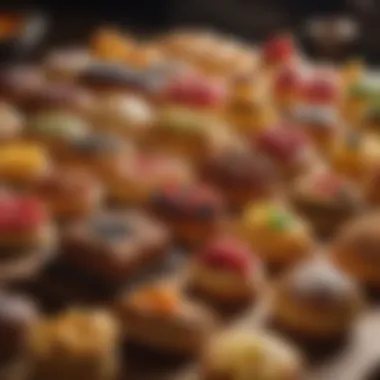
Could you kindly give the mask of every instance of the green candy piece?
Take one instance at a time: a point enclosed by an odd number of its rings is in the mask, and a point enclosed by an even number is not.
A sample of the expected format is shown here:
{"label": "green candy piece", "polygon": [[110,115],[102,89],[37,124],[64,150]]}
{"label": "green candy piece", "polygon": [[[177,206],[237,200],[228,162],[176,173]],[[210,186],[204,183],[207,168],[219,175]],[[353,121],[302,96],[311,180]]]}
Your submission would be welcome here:
{"label": "green candy piece", "polygon": [[274,212],[270,215],[269,222],[270,226],[276,230],[281,231],[286,230],[289,226],[290,225],[292,220],[291,216],[285,213],[278,212]]}
{"label": "green candy piece", "polygon": [[349,97],[362,100],[362,99],[366,99],[370,94],[370,91],[367,86],[361,83],[356,83],[350,88],[349,89]]}

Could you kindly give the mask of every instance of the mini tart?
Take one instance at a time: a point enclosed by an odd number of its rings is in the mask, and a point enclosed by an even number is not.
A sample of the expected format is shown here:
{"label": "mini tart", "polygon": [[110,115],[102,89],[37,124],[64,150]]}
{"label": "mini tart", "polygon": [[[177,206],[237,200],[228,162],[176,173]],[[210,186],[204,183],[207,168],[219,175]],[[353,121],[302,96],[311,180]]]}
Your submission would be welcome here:
{"label": "mini tart", "polygon": [[119,362],[117,353],[119,340],[119,325],[111,315],[103,311],[93,310],[71,309],[61,314],[43,319],[32,329],[29,335],[29,349],[32,362],[32,378],[46,380],[53,378],[59,380],[71,379],[76,380],[82,379],[85,372],[89,379],[100,380],[116,379],[119,372]]}
{"label": "mini tart", "polygon": [[109,198],[112,203],[138,206],[137,205],[145,206],[149,204],[151,196],[164,187],[174,185],[184,185],[192,183],[194,179],[193,172],[186,161],[177,158],[155,153],[138,153],[128,161],[121,169],[119,175],[108,181],[108,194]]}
{"label": "mini tart", "polygon": [[10,142],[2,146],[0,150],[0,181],[15,187],[28,188],[35,186],[40,181],[51,171],[51,163],[47,151],[41,146],[33,143],[17,142]]}
{"label": "mini tart", "polygon": [[316,172],[307,174],[296,181],[292,187],[290,195],[291,200],[297,211],[309,221],[318,235],[324,237],[330,236],[345,222],[361,212],[364,205],[363,200],[360,193],[356,187],[340,176],[330,171],[318,171]]}
{"label": "mini tart", "polygon": [[19,139],[21,134],[24,130],[25,122],[23,115],[15,108],[9,104],[5,103],[0,103],[0,143],[7,142],[10,140],[14,140]]}
{"label": "mini tart", "polygon": [[315,243],[310,228],[308,224],[282,204],[271,202],[266,203],[257,203],[247,207],[243,214],[241,221],[237,224],[237,231],[244,240],[260,255],[264,262],[276,268],[282,268],[293,264],[310,256],[313,247]]}
{"label": "mini tart", "polygon": [[217,236],[198,251],[192,261],[188,278],[188,285],[191,290],[203,297],[219,305],[245,305],[255,298],[262,288],[264,279],[263,268],[261,262],[245,244],[238,239],[233,237]]}
{"label": "mini tart", "polygon": [[274,196],[277,190],[278,176],[275,168],[269,160],[261,154],[257,154],[243,150],[234,149],[219,153],[214,155],[205,161],[202,167],[201,173],[203,179],[220,190],[223,194],[226,200],[233,210],[239,210],[251,201],[270,198]]}
{"label": "mini tart", "polygon": [[180,241],[189,244],[198,244],[212,236],[220,229],[225,217],[225,206],[223,200],[218,192],[207,186],[194,184],[188,185],[176,184],[162,188],[151,196],[150,206],[153,213],[159,218],[166,222],[171,228],[175,236]]}
{"label": "mini tart", "polygon": [[278,68],[282,66],[287,65],[295,61],[297,54],[297,49],[295,45],[294,41],[291,37],[283,35],[284,36],[278,35],[268,40],[262,47],[261,53],[261,57],[262,65],[266,68]]}
{"label": "mini tart", "polygon": [[95,108],[93,118],[94,124],[98,130],[114,131],[127,138],[131,138],[138,142],[144,138],[145,134],[149,132],[155,121],[155,111],[152,105],[144,99],[138,96],[130,94],[105,94],[99,98]]}
{"label": "mini tart", "polygon": [[141,213],[132,211],[103,211],[95,214],[84,220],[79,220],[68,225],[62,233],[62,261],[75,270],[92,277],[105,285],[110,284],[122,284],[134,274],[152,263],[162,258],[166,251],[170,242],[170,237],[166,228],[155,220]]}
{"label": "mini tart", "polygon": [[121,297],[116,304],[115,309],[125,333],[126,340],[153,349],[179,355],[195,355],[199,354],[204,345],[212,334],[215,328],[215,317],[200,305],[188,299],[176,289],[168,285],[156,284],[151,284],[137,289]]}
{"label": "mini tart", "polygon": [[348,331],[359,313],[363,300],[359,289],[353,280],[347,277],[332,266],[322,261],[304,263],[289,273],[275,285],[271,300],[271,308],[272,318],[275,324],[293,333],[297,333],[305,337],[320,340],[330,339]]}
{"label": "mini tart", "polygon": [[380,217],[378,213],[374,213],[365,215],[351,222],[343,228],[334,242],[331,256],[334,263],[345,272],[354,277],[363,284],[372,288],[380,289],[380,277],[379,273],[380,261],[380,240],[379,225]]}
{"label": "mini tart", "polygon": [[61,167],[53,172],[39,184],[36,193],[46,202],[53,217],[59,221],[68,221],[89,216],[93,212],[100,208],[104,193],[101,184],[89,172],[77,167]]}
{"label": "mini tart", "polygon": [[293,178],[303,173],[320,164],[319,158],[317,156],[310,141],[304,133],[291,126],[284,126],[274,127],[261,132],[253,140],[253,147],[259,152],[270,159],[276,167],[281,175],[286,179]]}
{"label": "mini tart", "polygon": [[300,354],[295,348],[271,333],[264,331],[241,330],[231,330],[223,333],[211,340],[205,351],[201,369],[201,378],[205,380],[218,380],[222,379],[231,380],[257,379],[284,380],[290,379],[299,380],[304,379],[303,359]]}

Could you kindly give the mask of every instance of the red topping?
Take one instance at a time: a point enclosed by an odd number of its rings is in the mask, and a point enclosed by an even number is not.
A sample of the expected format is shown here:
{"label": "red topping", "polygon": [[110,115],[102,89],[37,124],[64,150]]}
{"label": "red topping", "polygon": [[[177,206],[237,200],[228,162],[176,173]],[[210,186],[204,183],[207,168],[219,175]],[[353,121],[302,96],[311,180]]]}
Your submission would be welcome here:
{"label": "red topping", "polygon": [[0,200],[0,232],[13,232],[36,227],[36,226],[45,222],[47,217],[45,206],[38,199],[25,196],[19,196],[1,195]]}
{"label": "red topping", "polygon": [[169,100],[180,104],[197,106],[200,107],[211,107],[219,104],[225,96],[225,92],[223,86],[218,82],[212,81],[208,79],[193,75],[191,76],[181,77],[176,79],[167,89],[166,95]]}
{"label": "red topping", "polygon": [[199,259],[202,263],[213,268],[231,271],[243,275],[247,275],[250,271],[253,261],[252,254],[248,248],[243,243],[233,238],[227,237],[223,237],[213,241],[200,252]]}
{"label": "red topping", "polygon": [[293,39],[286,36],[279,36],[271,39],[264,45],[263,50],[263,54],[264,60],[268,63],[284,63],[290,61],[294,57],[296,52],[296,48]]}
{"label": "red topping", "polygon": [[335,82],[328,78],[314,78],[305,82],[301,91],[302,95],[306,101],[312,102],[323,103],[330,103],[336,101],[339,95],[339,91]]}
{"label": "red topping", "polygon": [[302,84],[300,73],[294,68],[286,67],[281,71],[280,71],[276,79],[274,87],[276,93],[286,93],[297,90],[301,85],[301,82]]}
{"label": "red topping", "polygon": [[342,186],[340,179],[330,174],[324,174],[316,178],[315,184],[315,188],[320,192],[323,194],[330,196],[334,196],[341,190]]}
{"label": "red topping", "polygon": [[263,132],[258,137],[256,142],[258,149],[271,156],[279,160],[289,161],[293,159],[307,143],[307,139],[305,135],[290,126],[289,127],[285,126],[280,128],[271,129]]}

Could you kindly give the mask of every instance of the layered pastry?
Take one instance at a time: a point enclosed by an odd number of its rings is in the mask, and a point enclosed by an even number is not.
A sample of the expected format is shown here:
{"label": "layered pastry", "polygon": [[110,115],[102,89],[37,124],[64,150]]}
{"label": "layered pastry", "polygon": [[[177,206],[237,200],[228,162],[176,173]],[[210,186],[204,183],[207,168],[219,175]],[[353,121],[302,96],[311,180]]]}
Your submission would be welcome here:
{"label": "layered pastry", "polygon": [[200,243],[216,233],[220,229],[225,217],[225,204],[219,193],[206,185],[196,184],[185,185],[179,184],[175,184],[162,188],[151,196],[151,208],[154,214],[169,225],[177,239],[182,242],[188,244],[196,244]]}
{"label": "layered pastry", "polygon": [[69,224],[62,232],[62,255],[61,260],[68,269],[66,280],[70,280],[70,273],[80,272],[82,281],[91,280],[96,288],[109,289],[123,285],[131,276],[159,260],[164,256],[170,242],[169,235],[166,229],[163,225],[139,212],[129,211],[106,211],[93,214],[84,220],[79,220]]}
{"label": "layered pastry", "polygon": [[206,159],[202,167],[201,173],[203,179],[221,191],[226,200],[233,210],[239,210],[250,202],[273,197],[277,193],[278,177],[276,169],[269,159],[260,154],[243,150],[233,149],[213,155]]}
{"label": "layered pastry", "polygon": [[119,325],[109,313],[103,311],[93,310],[71,309],[63,313],[42,319],[32,330],[29,335],[29,348],[32,361],[31,379],[47,380],[53,378],[59,380],[78,380],[83,378],[84,373],[87,379],[100,380],[112,380],[118,378],[120,368],[118,355],[119,331]]}
{"label": "layered pastry", "polygon": [[255,379],[285,380],[289,379],[300,380],[304,378],[304,362],[300,353],[291,345],[274,335],[266,331],[254,331],[241,329],[227,331],[214,338],[207,347],[202,364],[201,371],[201,378],[205,380],[217,380],[221,379],[232,380]]}
{"label": "layered pastry", "polygon": [[102,186],[96,178],[89,172],[80,168],[66,166],[68,167],[61,167],[54,171],[43,180],[38,186],[35,193],[42,198],[47,205],[53,217],[59,221],[66,222],[87,217],[91,214],[99,209],[102,203],[104,192]]}
{"label": "layered pastry", "polygon": [[20,136],[24,129],[25,125],[25,121],[23,115],[15,108],[9,104],[5,103],[0,103],[0,143],[7,142],[10,140],[16,140],[20,138]]}
{"label": "layered pastry", "polygon": [[304,216],[310,223],[318,235],[323,237],[327,237],[334,233],[343,223],[352,218],[362,211],[364,204],[359,190],[352,184],[340,176],[330,171],[315,171],[317,172],[307,174],[297,180],[292,187],[290,197],[293,204],[300,214]]}
{"label": "layered pastry", "polygon": [[154,350],[181,356],[191,356],[199,354],[215,329],[215,317],[205,308],[189,299],[173,286],[160,284],[148,284],[122,296],[118,301],[115,308],[121,324],[124,329],[127,342],[136,343]]}
{"label": "layered pastry", "polygon": [[364,285],[378,289],[380,285],[379,267],[380,263],[379,255],[380,251],[379,228],[380,215],[376,212],[372,214],[368,214],[354,220],[347,225],[343,227],[340,233],[334,241],[332,252],[332,261],[345,272],[357,279]]}
{"label": "layered pastry", "polygon": [[274,286],[271,302],[272,317],[275,324],[293,333],[297,333],[305,337],[319,340],[330,339],[348,331],[358,315],[363,302],[359,289],[354,281],[327,263],[322,262],[309,262],[299,266],[289,273]]}
{"label": "layered pastry", "polygon": [[261,261],[249,248],[245,243],[236,238],[229,236],[220,235],[215,237],[197,252],[191,263],[188,278],[188,287],[197,294],[206,299],[218,305],[227,306],[235,306],[246,305],[256,297],[262,289],[264,282],[264,275]]}
{"label": "layered pastry", "polygon": [[185,185],[192,183],[194,179],[193,171],[187,163],[187,162],[178,158],[160,154],[148,153],[138,153],[125,163],[118,174],[108,180],[107,184],[108,190],[108,196],[111,202],[120,205],[147,206],[151,198],[157,191],[168,186]]}
{"label": "layered pastry", "polygon": [[293,264],[310,256],[314,245],[314,240],[309,226],[305,221],[295,214],[286,206],[277,202],[257,203],[247,207],[240,222],[237,225],[237,230],[240,235],[262,258],[267,264],[275,268],[282,268]]}
{"label": "layered pastry", "polygon": [[28,124],[27,137],[31,140],[43,143],[47,146],[54,155],[58,155],[62,152],[68,149],[72,141],[75,141],[86,138],[90,129],[89,124],[83,118],[68,111],[60,110],[49,110],[47,111],[41,111],[36,113],[29,119]]}
{"label": "layered pastry", "polygon": [[253,147],[271,160],[282,176],[286,179],[293,178],[315,167],[320,165],[320,161],[310,141],[305,133],[295,128],[291,125],[274,127],[263,131],[253,139]]}
{"label": "layered pastry", "polygon": [[29,188],[34,186],[46,176],[51,171],[51,164],[49,156],[46,150],[42,146],[35,144],[23,142],[10,142],[2,146],[0,150],[0,181],[3,183],[20,188]]}
{"label": "layered pastry", "polygon": [[270,39],[262,46],[261,57],[262,63],[264,67],[271,68],[276,68],[294,63],[298,55],[297,49],[294,41],[290,36],[282,35],[278,35],[280,36],[275,36]]}
{"label": "layered pastry", "polygon": [[98,130],[113,131],[127,138],[131,138],[137,142],[141,142],[154,124],[156,111],[152,105],[144,99],[138,96],[131,94],[106,94],[99,98],[93,113],[93,123]]}

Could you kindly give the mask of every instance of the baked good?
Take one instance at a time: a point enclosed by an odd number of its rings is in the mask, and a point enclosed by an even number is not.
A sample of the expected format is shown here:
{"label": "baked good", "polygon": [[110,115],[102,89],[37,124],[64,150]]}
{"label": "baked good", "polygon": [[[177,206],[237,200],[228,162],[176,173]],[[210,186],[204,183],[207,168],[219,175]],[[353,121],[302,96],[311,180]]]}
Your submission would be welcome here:
{"label": "baked good", "polygon": [[209,157],[203,164],[201,168],[202,179],[221,191],[228,204],[234,210],[240,210],[247,204],[252,201],[269,198],[273,197],[276,193],[279,177],[276,169],[269,159],[258,153],[237,149],[233,149],[220,152]]}
{"label": "baked good", "polygon": [[241,219],[237,224],[237,232],[261,257],[265,263],[276,268],[282,268],[293,264],[298,261],[302,260],[311,255],[314,244],[313,236],[309,225],[301,218],[295,214],[286,206],[275,201],[271,202],[254,203],[246,208]]}
{"label": "baked good", "polygon": [[324,170],[306,174],[298,179],[291,188],[290,195],[291,200],[297,211],[308,220],[315,231],[319,236],[326,237],[330,236],[344,223],[348,220],[353,218],[363,210],[364,203],[359,190],[356,186],[350,183],[345,179],[333,172]]}
{"label": "baked good", "polygon": [[372,168],[368,172],[367,176],[363,180],[363,196],[366,201],[372,206],[376,206],[380,204],[380,168],[378,164],[374,164]]}
{"label": "baked good", "polygon": [[271,313],[275,324],[291,332],[313,339],[330,339],[348,331],[358,314],[363,301],[358,287],[351,279],[326,262],[316,262],[312,261],[299,266],[289,273],[274,286],[271,302]]}
{"label": "baked good", "polygon": [[262,65],[266,68],[276,68],[295,62],[298,54],[296,46],[294,41],[291,36],[285,35],[278,35],[274,36],[265,42],[261,50],[261,57]]}
{"label": "baked good", "polygon": [[207,347],[202,364],[201,371],[201,378],[205,380],[215,380],[224,379],[228,380],[259,379],[281,380],[290,379],[299,380],[304,378],[304,361],[301,355],[294,347],[275,335],[265,331],[255,331],[240,329],[227,331],[214,338]]}
{"label": "baked good", "polygon": [[60,380],[79,380],[85,375],[88,379],[101,380],[116,379],[119,373],[118,345],[119,341],[119,325],[109,313],[98,310],[71,309],[61,314],[44,318],[32,329],[29,335],[29,348],[32,361],[31,378],[45,380],[53,378]]}
{"label": "baked good", "polygon": [[215,329],[215,317],[205,308],[189,299],[173,286],[160,284],[148,284],[120,297],[116,304],[115,309],[125,333],[126,341],[135,343],[153,349],[177,355],[193,356],[199,354],[202,348],[212,334]]}
{"label": "baked good", "polygon": [[19,139],[22,132],[23,132],[25,125],[25,120],[22,114],[16,108],[9,104],[5,103],[0,103],[0,143],[6,142],[10,140],[14,140]]}
{"label": "baked good", "polygon": [[226,306],[241,306],[246,305],[256,297],[262,289],[264,282],[264,278],[263,267],[261,261],[248,246],[237,238],[230,236],[219,235],[214,237],[196,252],[191,262],[187,281],[189,289],[217,305]]}
{"label": "baked good", "polygon": [[95,177],[89,172],[77,167],[59,167],[44,179],[38,186],[35,193],[46,203],[54,219],[63,222],[71,221],[77,219],[84,218],[97,211],[101,206],[104,194],[103,187]]}
{"label": "baked good", "polygon": [[182,185],[184,184],[173,184],[160,189],[151,196],[150,204],[153,213],[169,225],[173,232],[175,237],[181,242],[188,244],[198,244],[207,239],[220,229],[225,217],[225,204],[219,193],[206,185],[198,184]]}

